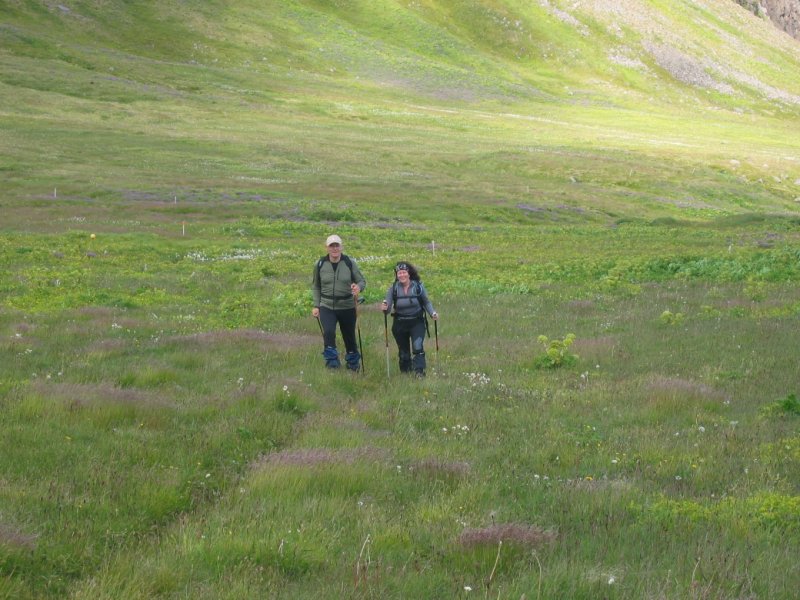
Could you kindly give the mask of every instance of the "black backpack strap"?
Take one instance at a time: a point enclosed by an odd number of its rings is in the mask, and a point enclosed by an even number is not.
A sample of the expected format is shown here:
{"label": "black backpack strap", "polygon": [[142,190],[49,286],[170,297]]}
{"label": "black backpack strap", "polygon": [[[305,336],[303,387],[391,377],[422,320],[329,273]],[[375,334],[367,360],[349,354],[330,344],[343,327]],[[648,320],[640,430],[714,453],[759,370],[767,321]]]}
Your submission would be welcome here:
{"label": "black backpack strap", "polygon": [[351,275],[351,283],[355,283],[355,280],[353,270],[353,265],[352,261],[348,255],[342,254],[342,259],[345,263],[350,271]]}

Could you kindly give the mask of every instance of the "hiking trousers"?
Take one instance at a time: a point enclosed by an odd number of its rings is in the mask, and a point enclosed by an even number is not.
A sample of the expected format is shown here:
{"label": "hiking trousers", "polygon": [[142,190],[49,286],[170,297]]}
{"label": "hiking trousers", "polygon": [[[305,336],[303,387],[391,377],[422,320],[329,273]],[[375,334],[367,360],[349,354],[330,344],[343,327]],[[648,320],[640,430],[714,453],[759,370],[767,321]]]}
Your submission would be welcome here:
{"label": "hiking trousers", "polygon": [[413,369],[417,374],[424,374],[426,364],[424,348],[424,339],[426,330],[423,316],[408,318],[395,316],[392,326],[392,333],[398,347],[400,372],[409,372]]}
{"label": "hiking trousers", "polygon": [[325,348],[336,348],[336,327],[338,323],[347,353],[357,353],[358,349],[356,337],[356,319],[357,317],[355,308],[348,309],[334,310],[323,307],[319,307],[319,316],[323,331],[323,340]]}

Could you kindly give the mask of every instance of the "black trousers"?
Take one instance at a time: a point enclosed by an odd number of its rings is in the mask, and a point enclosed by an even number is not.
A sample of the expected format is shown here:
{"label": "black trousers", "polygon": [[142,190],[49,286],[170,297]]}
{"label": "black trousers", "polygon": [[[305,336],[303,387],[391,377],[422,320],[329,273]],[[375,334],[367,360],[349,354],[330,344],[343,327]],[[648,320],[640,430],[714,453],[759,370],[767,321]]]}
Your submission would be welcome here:
{"label": "black trousers", "polygon": [[415,318],[403,318],[395,317],[392,326],[392,333],[398,347],[399,363],[401,372],[408,372],[412,369],[418,372],[424,372],[426,365],[424,347],[424,340],[426,331],[424,318],[420,316]]}
{"label": "black trousers", "polygon": [[336,347],[336,327],[338,322],[347,353],[358,352],[356,336],[356,309],[333,310],[323,307],[319,307],[319,315],[323,330],[323,339],[325,347]]}

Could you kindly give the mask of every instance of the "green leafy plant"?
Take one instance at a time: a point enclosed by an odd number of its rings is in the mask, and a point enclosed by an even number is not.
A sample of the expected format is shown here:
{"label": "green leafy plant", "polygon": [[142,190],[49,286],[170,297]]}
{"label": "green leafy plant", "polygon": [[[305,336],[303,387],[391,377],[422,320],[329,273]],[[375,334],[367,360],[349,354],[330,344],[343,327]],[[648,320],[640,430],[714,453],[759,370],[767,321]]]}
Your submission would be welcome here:
{"label": "green leafy plant", "polygon": [[664,310],[659,317],[659,321],[663,324],[668,325],[678,325],[683,322],[684,314],[679,312],[677,313],[673,313],[668,310]]}
{"label": "green leafy plant", "polygon": [[800,401],[795,394],[789,394],[784,398],[776,401],[764,407],[762,410],[766,416],[783,414],[796,415],[800,415]]}
{"label": "green leafy plant", "polygon": [[579,357],[569,350],[574,342],[576,336],[570,332],[562,339],[550,339],[542,334],[536,339],[544,347],[544,354],[537,357],[534,364],[538,368],[554,368],[574,364]]}

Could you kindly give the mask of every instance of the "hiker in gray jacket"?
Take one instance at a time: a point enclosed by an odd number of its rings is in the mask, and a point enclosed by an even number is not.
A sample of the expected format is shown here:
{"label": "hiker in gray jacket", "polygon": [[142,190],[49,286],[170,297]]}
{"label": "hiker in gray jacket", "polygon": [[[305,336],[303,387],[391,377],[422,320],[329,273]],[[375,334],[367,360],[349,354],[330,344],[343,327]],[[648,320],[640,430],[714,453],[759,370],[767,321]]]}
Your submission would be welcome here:
{"label": "hiker in gray jacket", "polygon": [[426,331],[425,313],[429,314],[434,320],[438,320],[438,314],[435,310],[420,279],[416,268],[408,262],[400,261],[395,267],[395,281],[389,288],[381,307],[385,314],[392,311],[393,320],[392,332],[398,347],[400,372],[414,372],[417,377],[421,378],[425,376],[426,361],[424,347],[424,339]]}
{"label": "hiker in gray jacket", "polygon": [[329,235],[326,241],[327,255],[318,260],[313,271],[312,288],[313,303],[312,316],[318,319],[322,328],[324,346],[323,355],[327,368],[336,369],[341,365],[336,344],[336,326],[338,322],[346,350],[345,359],[348,370],[359,371],[361,357],[356,340],[356,305],[358,294],[366,288],[366,282],[356,263],[342,252],[343,247],[341,238],[337,235]]}

